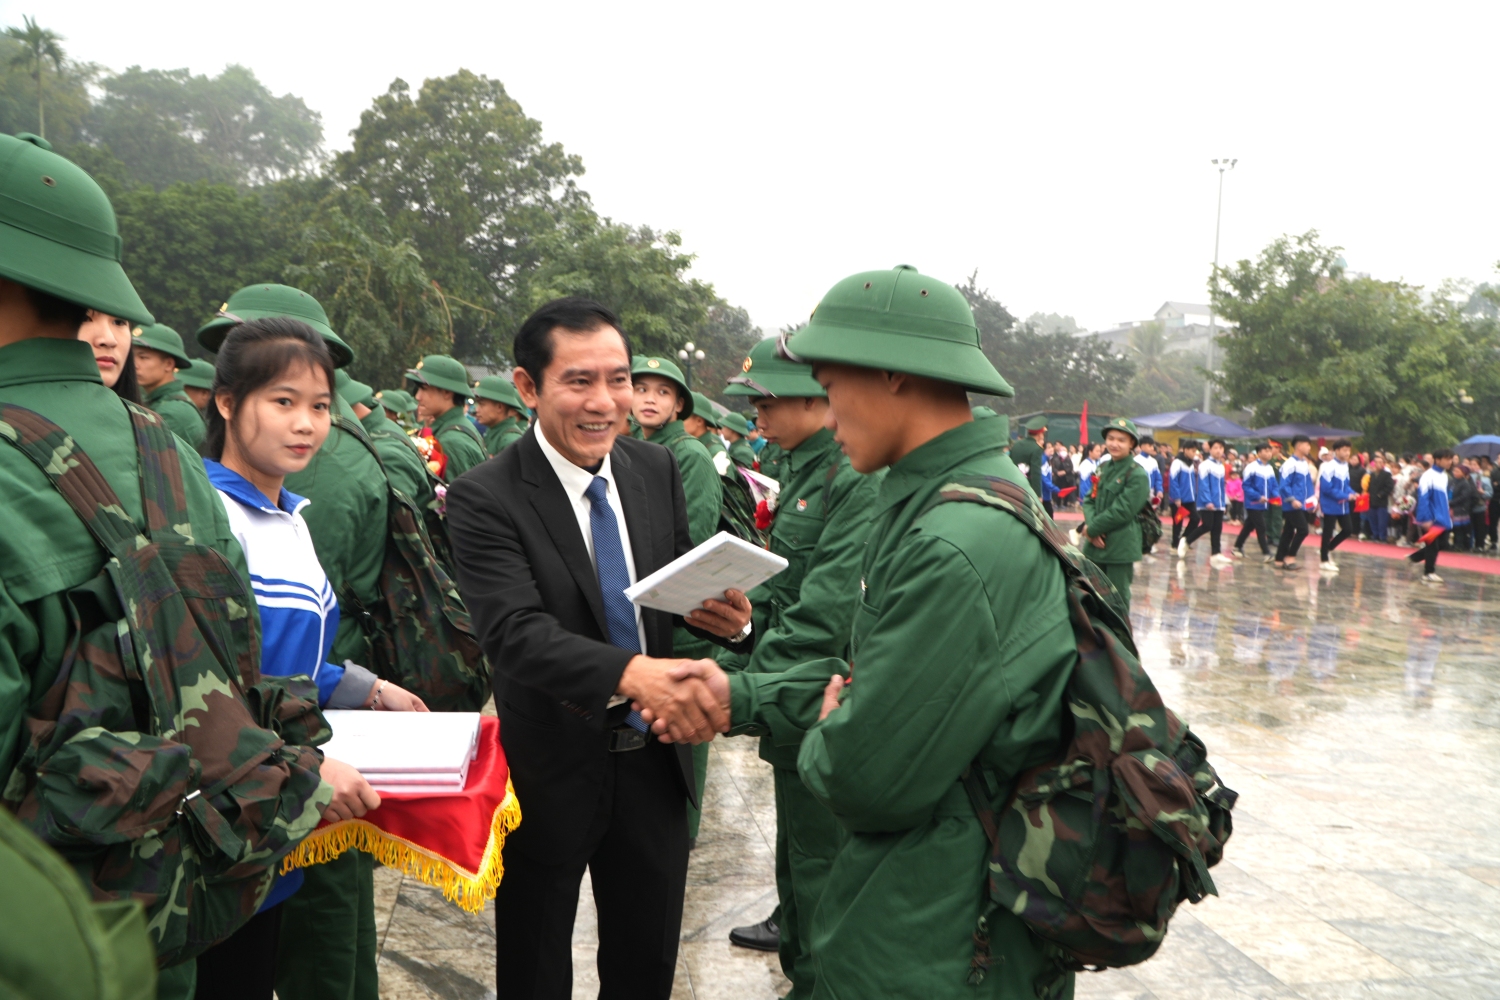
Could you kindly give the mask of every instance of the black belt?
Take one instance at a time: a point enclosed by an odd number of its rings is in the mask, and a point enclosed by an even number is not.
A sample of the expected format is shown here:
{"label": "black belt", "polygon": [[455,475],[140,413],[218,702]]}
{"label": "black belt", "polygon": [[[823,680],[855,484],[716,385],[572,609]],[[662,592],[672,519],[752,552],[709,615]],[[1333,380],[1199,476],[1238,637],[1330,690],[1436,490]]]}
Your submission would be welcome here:
{"label": "black belt", "polygon": [[608,731],[609,740],[608,747],[609,752],[627,752],[641,749],[646,746],[651,737],[650,732],[642,732],[627,725],[620,725]]}

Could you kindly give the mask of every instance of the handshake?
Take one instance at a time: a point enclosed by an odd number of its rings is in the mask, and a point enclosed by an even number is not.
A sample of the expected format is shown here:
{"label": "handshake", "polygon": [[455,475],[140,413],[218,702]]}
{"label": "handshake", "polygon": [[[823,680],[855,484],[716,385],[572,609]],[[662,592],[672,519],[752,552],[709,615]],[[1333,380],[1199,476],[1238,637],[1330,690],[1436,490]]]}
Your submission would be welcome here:
{"label": "handshake", "polygon": [[628,662],[617,687],[618,693],[631,699],[633,708],[639,712],[662,742],[698,744],[712,740],[716,734],[726,732],[730,726],[730,693],[728,677],[713,660],[664,659],[637,655]]}

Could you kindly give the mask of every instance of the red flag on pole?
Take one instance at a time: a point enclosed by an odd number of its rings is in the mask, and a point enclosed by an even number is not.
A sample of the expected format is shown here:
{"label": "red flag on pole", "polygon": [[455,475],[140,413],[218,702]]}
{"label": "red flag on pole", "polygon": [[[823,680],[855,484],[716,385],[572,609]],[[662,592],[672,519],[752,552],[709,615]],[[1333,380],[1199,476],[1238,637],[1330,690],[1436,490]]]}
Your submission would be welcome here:
{"label": "red flag on pole", "polygon": [[1082,408],[1082,412],[1080,418],[1080,447],[1085,447],[1089,444],[1088,421],[1088,405],[1085,399]]}

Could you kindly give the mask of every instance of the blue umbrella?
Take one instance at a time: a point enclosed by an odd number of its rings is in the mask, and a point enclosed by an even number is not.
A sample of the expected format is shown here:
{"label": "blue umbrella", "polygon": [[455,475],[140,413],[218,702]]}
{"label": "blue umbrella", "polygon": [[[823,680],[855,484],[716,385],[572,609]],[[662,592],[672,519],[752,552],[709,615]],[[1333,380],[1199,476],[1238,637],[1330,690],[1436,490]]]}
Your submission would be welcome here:
{"label": "blue umbrella", "polygon": [[1238,424],[1225,418],[1193,409],[1138,416],[1131,419],[1140,427],[1147,427],[1157,430],[1176,430],[1182,432],[1227,438],[1242,438],[1252,436],[1252,432]]}
{"label": "blue umbrella", "polygon": [[1475,435],[1463,441],[1453,449],[1459,457],[1478,457],[1483,456],[1494,460],[1500,453],[1500,436],[1490,435]]}
{"label": "blue umbrella", "polygon": [[1357,429],[1340,429],[1317,424],[1301,423],[1284,423],[1256,429],[1253,433],[1256,436],[1285,440],[1301,434],[1315,441],[1321,439],[1352,438],[1361,436],[1363,432]]}

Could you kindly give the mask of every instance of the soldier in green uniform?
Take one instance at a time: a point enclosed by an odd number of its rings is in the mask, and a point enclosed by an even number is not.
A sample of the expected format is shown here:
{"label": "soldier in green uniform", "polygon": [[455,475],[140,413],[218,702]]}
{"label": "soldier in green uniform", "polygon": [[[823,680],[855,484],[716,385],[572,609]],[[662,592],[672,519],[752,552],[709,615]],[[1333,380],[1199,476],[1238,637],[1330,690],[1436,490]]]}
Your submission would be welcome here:
{"label": "soldier in green uniform", "polygon": [[1129,607],[1135,563],[1143,556],[1142,534],[1137,515],[1150,499],[1150,476],[1133,458],[1132,451],[1138,442],[1138,432],[1133,422],[1123,417],[1115,417],[1104,426],[1104,444],[1110,458],[1097,466],[1093,494],[1083,500],[1084,526],[1079,529],[1079,545],[1086,556],[1100,567]]}
{"label": "soldier in green uniform", "polygon": [[441,474],[442,482],[449,483],[488,457],[485,450],[485,442],[468,418],[466,408],[468,396],[471,391],[467,369],[456,359],[443,355],[430,355],[423,358],[415,368],[406,372],[406,377],[417,385],[415,392],[420,420],[429,424],[433,437],[439,442],[446,457],[446,465]]}
{"label": "soldier in green uniform", "polygon": [[[670,449],[676,458],[681,475],[691,541],[696,546],[716,533],[723,504],[722,488],[712,460],[701,439],[688,435],[683,422],[694,415],[696,400],[678,366],[667,358],[635,356],[631,364],[635,394],[632,413],[638,428],[634,435]],[[713,658],[717,647],[679,627],[673,631],[673,651],[676,656],[691,658]],[[694,754],[698,799],[701,804],[708,762],[708,744],[695,745]],[[702,812],[689,803],[688,812],[690,846],[695,846]]]}
{"label": "soldier in green uniform", "polygon": [[526,408],[512,382],[503,376],[493,375],[481,379],[475,384],[473,392],[476,402],[476,416],[487,429],[483,439],[486,450],[492,457],[520,439],[527,429]]}
{"label": "soldier in green uniform", "polygon": [[211,397],[215,374],[214,365],[202,359],[194,358],[188,368],[179,370],[177,380],[182,384],[184,392],[202,415],[206,415],[206,408]]}
{"label": "soldier in green uniform", "polygon": [[747,439],[750,432],[750,424],[740,415],[731,411],[720,418],[721,432],[728,441],[728,456],[732,464],[740,467],[753,469],[756,461],[755,453]]}
{"label": "soldier in green uniform", "polygon": [[1045,461],[1044,446],[1047,424],[1046,416],[1036,416],[1026,421],[1023,426],[1026,433],[1023,437],[1011,445],[1009,454],[1012,461],[1023,473],[1033,492],[1039,498],[1043,498],[1042,483],[1042,465]]}
{"label": "soldier in green uniform", "polygon": [[[148,327],[153,321],[119,264],[121,249],[115,216],[106,196],[88,175],[33,136],[0,136],[0,296],[0,403],[29,409],[62,428],[75,449],[90,459],[136,526],[149,524],[142,500],[142,464],[131,412],[103,383],[90,345],[75,338],[89,308]],[[30,741],[28,714],[45,720],[55,681],[83,659],[77,601],[84,592],[95,593],[108,555],[50,478],[18,446],[8,425],[0,443],[0,681],[0,787],[10,797],[0,810],[16,810],[38,781],[34,766],[21,766]],[[143,847],[136,868],[110,872],[110,895],[140,891],[150,902],[149,945],[127,912],[111,907],[104,932],[129,949],[98,989],[102,996],[149,996],[151,947],[183,947],[190,905],[206,905],[210,894],[167,891],[151,881],[185,856],[176,819],[156,822],[154,795],[172,793],[143,763],[97,756],[111,730],[90,728],[72,736],[74,766],[102,767],[105,776],[69,773],[68,758],[53,756],[49,784],[75,783],[80,792],[66,807],[75,829],[59,847],[92,877],[93,853],[118,840],[115,816],[162,834]],[[26,949],[38,979],[20,963],[0,962],[0,994],[10,987],[41,999],[91,995],[58,985],[109,958],[100,950],[84,956],[66,934],[46,934],[49,918],[60,914],[44,892],[25,888],[36,875],[7,869],[0,882],[26,904],[0,907],[10,918],[25,917],[27,929],[0,928],[0,950]],[[173,525],[178,534],[216,551],[251,592],[244,557],[198,456],[183,446],[176,453],[186,523]],[[310,831],[331,793],[330,785],[267,767],[257,795],[282,829]],[[125,684],[82,693],[96,719],[131,719],[136,710]],[[196,963],[190,958],[161,970],[156,994],[165,1000],[186,1000],[194,994]],[[7,835],[7,844],[59,891],[67,892],[23,844]],[[212,677],[204,675],[194,715],[219,703]],[[146,736],[131,730],[120,734],[148,758],[165,761]],[[139,780],[129,804],[116,793]],[[109,791],[108,801],[94,802],[88,789]],[[251,655],[237,644],[226,656]],[[245,731],[244,746],[263,746]],[[164,679],[179,699],[178,679]],[[106,772],[120,769],[118,785]]]}
{"label": "soldier in green uniform", "polygon": [[[857,577],[867,531],[883,472],[867,476],[855,472],[825,424],[828,411],[826,394],[807,366],[778,357],[774,339],[757,342],[742,366],[742,374],[730,380],[726,395],[752,398],[763,434],[786,450],[786,475],[770,532],[769,550],[788,559],[788,568],[751,593],[756,645],[743,668],[747,675],[776,675],[812,658],[846,657],[850,626],[858,603]],[[812,997],[815,979],[810,946],[811,921],[841,839],[834,816],[808,792],[797,773],[797,755],[803,734],[816,720],[815,714],[799,720],[778,720],[777,727],[745,727],[743,731],[761,734],[759,756],[773,766],[777,826],[776,866],[779,907],[768,921],[732,930],[730,940],[741,946],[779,949],[784,974],[793,982],[792,998]],[[721,652],[720,663],[729,671],[741,665],[742,658]]]}
{"label": "soldier in green uniform", "polygon": [[390,421],[405,432],[411,429],[413,416],[417,410],[415,400],[403,389],[387,389],[375,392],[375,397],[380,403]]}
{"label": "soldier in green uniform", "polygon": [[336,391],[350,407],[373,444],[390,483],[423,508],[434,499],[433,479],[410,437],[388,419],[369,385],[352,379],[340,369],[336,374]]}
{"label": "soldier in green uniform", "polygon": [[[370,663],[369,648],[361,623],[360,607],[373,607],[381,598],[379,583],[388,534],[388,494],[386,473],[364,439],[364,432],[351,406],[336,392],[333,398],[333,425],[324,443],[303,471],[285,477],[284,488],[311,501],[303,513],[315,550],[340,606],[339,625],[330,655],[331,662]],[[333,862],[307,867],[302,889],[284,903],[277,961],[276,991],[281,1000],[324,1000],[330,996],[355,1000],[378,1000],[373,889],[373,860],[365,852],[349,851]],[[353,361],[353,351],[331,327],[322,305],[309,294],[287,285],[259,284],[239,289],[197,333],[199,344],[215,354],[234,325],[254,319],[287,316],[308,324],[323,337],[338,369]]]}
{"label": "soldier in green uniform", "polygon": [[809,363],[828,394],[835,434],[856,472],[884,469],[861,566],[848,656],[811,660],[779,674],[738,674],[728,679],[734,726],[753,721],[775,732],[821,714],[802,739],[797,768],[808,793],[832,812],[845,832],[812,921],[811,942],[818,997],[1023,998],[1052,966],[1039,940],[1018,917],[1001,910],[987,925],[992,964],[981,984],[968,984],[978,919],[986,908],[989,842],[960,779],[976,761],[1002,789],[1021,771],[1060,752],[1065,740],[1063,693],[1077,655],[1061,566],[1024,523],[1003,510],[979,503],[940,502],[939,491],[956,480],[998,478],[1020,486],[1026,482],[989,429],[973,421],[965,390],[1007,397],[1014,393],[982,353],[972,311],[953,285],[904,267],[858,274],[836,284],[786,349]]}
{"label": "soldier in green uniform", "polygon": [[718,432],[721,426],[720,421],[711,402],[701,392],[692,392],[693,406],[692,413],[683,418],[684,429],[689,435],[698,439],[709,453],[717,473],[723,475],[729,471],[731,463],[723,441]]}
{"label": "soldier in green uniform", "polygon": [[201,410],[184,391],[178,372],[191,367],[192,361],[185,352],[180,335],[171,328],[157,323],[133,328],[132,354],[144,404],[160,414],[168,427],[195,450],[201,449],[206,428]]}
{"label": "soldier in green uniform", "polygon": [[780,483],[783,472],[783,464],[786,456],[784,451],[774,443],[768,442],[762,449],[758,457],[760,473]]}

